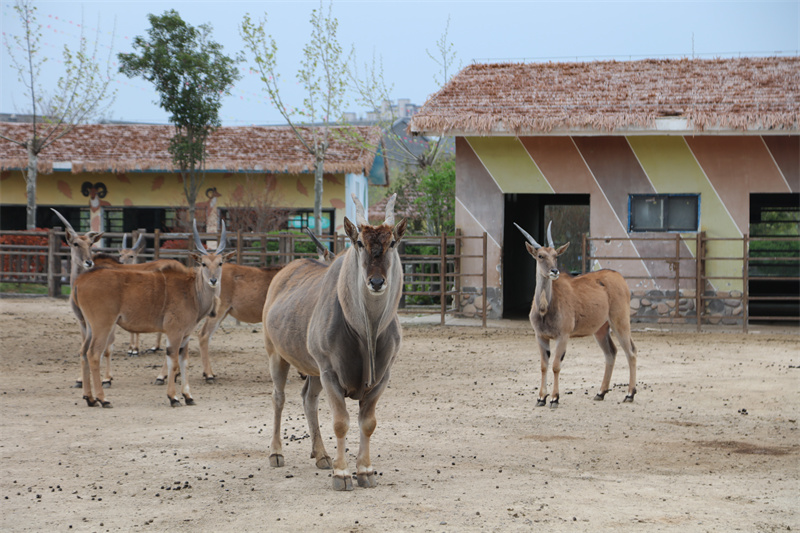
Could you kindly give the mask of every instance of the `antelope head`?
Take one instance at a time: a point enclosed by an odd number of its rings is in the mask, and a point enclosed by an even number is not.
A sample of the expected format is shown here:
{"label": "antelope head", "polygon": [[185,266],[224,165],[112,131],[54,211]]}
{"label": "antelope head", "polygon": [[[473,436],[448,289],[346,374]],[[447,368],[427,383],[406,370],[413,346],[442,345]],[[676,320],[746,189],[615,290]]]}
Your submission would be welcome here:
{"label": "antelope head", "polygon": [[70,248],[70,252],[72,264],[77,266],[86,270],[91,269],[94,265],[91,248],[102,236],[103,232],[88,232],[84,235],[80,235],[76,232],[68,221],[55,209],[50,208],[59,218],[65,226],[66,240]]}
{"label": "antelope head", "polygon": [[119,251],[119,259],[121,264],[136,264],[138,256],[145,247],[145,239],[144,234],[141,234],[134,245],[130,248],[127,247],[127,234],[123,234],[123,238],[122,247]]}
{"label": "antelope head", "polygon": [[227,235],[224,220],[222,223],[222,228],[217,249],[212,253],[208,252],[200,239],[195,220],[193,223],[193,233],[196,247],[199,253],[192,253],[191,256],[198,265],[203,282],[207,284],[214,289],[219,289],[222,273],[222,264],[237,252],[233,251],[223,255],[226,244]]}
{"label": "antelope head", "polygon": [[557,264],[557,258],[565,252],[569,245],[569,242],[556,249],[552,239],[551,229],[552,221],[548,224],[547,234],[548,246],[544,247],[537,243],[535,239],[518,225],[513,223],[523,234],[527,238],[526,248],[531,256],[536,260],[537,266],[537,276],[547,279],[554,280],[558,279],[560,273]]}
{"label": "antelope head", "polygon": [[406,229],[406,219],[395,225],[394,221],[394,206],[396,199],[396,194],[392,195],[386,206],[386,217],[384,223],[378,226],[371,226],[367,220],[363,206],[354,193],[352,197],[356,206],[356,225],[345,217],[344,222],[345,230],[352,242],[356,253],[358,254],[359,276],[368,289],[368,294],[375,295],[382,295],[389,286],[391,281],[399,284],[400,280],[391,280],[389,274],[394,261],[399,260],[396,251],[396,246],[402,238]]}

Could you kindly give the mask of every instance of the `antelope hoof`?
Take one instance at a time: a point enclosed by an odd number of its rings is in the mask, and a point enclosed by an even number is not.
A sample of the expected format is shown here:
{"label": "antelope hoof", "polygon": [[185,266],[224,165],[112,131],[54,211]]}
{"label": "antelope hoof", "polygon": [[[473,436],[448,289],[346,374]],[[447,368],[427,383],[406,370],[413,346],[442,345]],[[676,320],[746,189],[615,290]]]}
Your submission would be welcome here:
{"label": "antelope hoof", "polygon": [[131,349],[127,352],[129,357],[135,357],[139,355],[139,353],[138,349]]}
{"label": "antelope hoof", "polygon": [[332,476],[332,486],[333,490],[340,491],[351,491],[354,489],[352,480],[351,476],[342,477],[338,476]]}
{"label": "antelope hoof", "polygon": [[543,396],[545,397],[541,397],[537,399],[536,407],[541,407],[546,405],[546,399],[548,395]]}
{"label": "antelope hoof", "polygon": [[270,466],[273,467],[281,467],[285,466],[284,458],[283,455],[279,454],[273,454],[269,456]]}
{"label": "antelope hoof", "polygon": [[82,388],[83,386],[83,385],[82,381],[79,380],[75,382],[75,384],[71,387],[74,388]]}
{"label": "antelope hoof", "polygon": [[103,380],[102,383],[102,387],[105,389],[110,388],[112,384],[112,380],[110,379],[106,380]]}
{"label": "antelope hoof", "polygon": [[184,396],[185,404],[188,406],[192,406],[196,405],[196,402],[192,399],[194,398]]}
{"label": "antelope hoof", "polygon": [[631,403],[634,401],[634,397],[637,392],[635,388],[630,394],[626,395],[623,401],[623,403]]}
{"label": "antelope hoof", "polygon": [[93,407],[97,405],[97,400],[87,396],[83,396],[83,399],[88,403],[86,404],[90,407]]}
{"label": "antelope hoof", "polygon": [[153,347],[146,350],[146,353],[154,353],[158,352],[163,351],[162,348],[157,347]]}
{"label": "antelope hoof", "polygon": [[550,407],[553,408],[557,408],[559,404],[559,399],[557,396],[550,401]]}
{"label": "antelope hoof", "polygon": [[181,407],[182,405],[180,401],[176,398],[169,398],[171,407]]}
{"label": "antelope hoof", "polygon": [[165,378],[161,377],[157,377],[155,381],[155,385],[165,385]]}
{"label": "antelope hoof", "polygon": [[208,375],[204,373],[203,372],[203,377],[206,383],[208,384],[212,384],[216,383],[214,375]]}
{"label": "antelope hoof", "polygon": [[603,401],[606,394],[607,392],[608,394],[609,390],[605,390],[607,391],[598,392],[595,397],[594,400],[597,401]]}
{"label": "antelope hoof", "polygon": [[357,474],[357,482],[359,487],[366,488],[374,488],[377,486],[377,482],[376,477],[374,472],[369,473]]}
{"label": "antelope hoof", "polygon": [[322,469],[326,470],[334,468],[333,467],[331,459],[327,456],[324,456],[316,460],[316,465],[318,469]]}
{"label": "antelope hoof", "polygon": [[113,408],[110,401],[100,401],[101,404],[103,408]]}

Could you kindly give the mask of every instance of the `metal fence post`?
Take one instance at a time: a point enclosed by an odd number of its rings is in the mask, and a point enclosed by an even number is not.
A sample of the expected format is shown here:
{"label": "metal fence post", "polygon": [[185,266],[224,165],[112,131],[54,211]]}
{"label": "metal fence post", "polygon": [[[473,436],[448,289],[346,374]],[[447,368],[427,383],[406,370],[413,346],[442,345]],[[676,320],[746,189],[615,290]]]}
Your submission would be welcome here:
{"label": "metal fence post", "polygon": [[47,266],[48,294],[50,298],[55,297],[60,294],[60,285],[57,281],[56,270],[56,263],[58,262],[60,267],[60,262],[58,261],[57,250],[59,242],[58,238],[55,234],[54,228],[53,229],[48,230],[48,243]]}
{"label": "metal fence post", "polygon": [[446,285],[446,247],[447,243],[446,238],[446,233],[442,231],[440,245],[440,311],[441,315],[440,320],[440,325],[445,325],[446,303],[446,292],[447,294]]}
{"label": "metal fence post", "polygon": [[487,324],[487,303],[488,299],[487,290],[487,272],[488,268],[487,251],[487,233],[484,231],[482,240],[483,250],[483,288],[482,286],[483,295],[482,326],[485,328]]}
{"label": "metal fence post", "polygon": [[155,228],[154,233],[154,246],[153,259],[158,261],[160,254],[160,230]]}
{"label": "metal fence post", "polygon": [[748,333],[749,311],[749,234],[745,234],[743,237],[743,277],[742,300],[743,312],[742,310],[743,322],[743,332]]}
{"label": "metal fence post", "polygon": [[695,307],[697,332],[701,332],[701,318],[700,295],[702,284],[701,266],[702,246],[702,232],[698,232],[696,235],[695,269],[695,284],[696,288],[695,293]]}

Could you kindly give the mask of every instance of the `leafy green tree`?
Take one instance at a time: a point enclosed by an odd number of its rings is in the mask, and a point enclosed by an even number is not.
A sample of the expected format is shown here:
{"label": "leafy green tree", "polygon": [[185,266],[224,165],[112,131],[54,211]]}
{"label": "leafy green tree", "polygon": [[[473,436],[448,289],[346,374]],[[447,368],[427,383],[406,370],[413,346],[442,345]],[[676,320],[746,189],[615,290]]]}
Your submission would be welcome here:
{"label": "leafy green tree", "polygon": [[160,106],[170,114],[169,120],[175,126],[175,134],[171,139],[169,150],[183,180],[184,193],[188,204],[190,221],[195,217],[196,198],[204,183],[206,146],[209,137],[221,124],[219,116],[223,96],[230,94],[230,88],[241,76],[236,65],[242,58],[225,56],[221,45],[211,39],[212,27],[206,23],[196,28],[185,22],[176,10],[167,10],[160,16],[149,14],[148,18],[151,25],[147,37],[137,36],[133,42],[134,53],[119,53],[120,71],[129,77],[140,76],[153,83],[160,96]]}
{"label": "leafy green tree", "polygon": [[445,160],[439,159],[420,173],[419,188],[420,195],[415,202],[425,221],[426,230],[429,235],[439,235],[444,232],[449,234],[455,232],[455,162],[451,159]]}
{"label": "leafy green tree", "polygon": [[333,128],[343,115],[347,66],[337,37],[338,21],[332,14],[332,4],[328,9],[327,14],[323,13],[323,5],[320,1],[320,8],[312,10],[310,21],[312,28],[310,40],[303,49],[303,60],[295,77],[307,93],[301,109],[292,108],[282,101],[280,89],[280,76],[277,64],[277,44],[274,38],[264,30],[267,23],[266,15],[256,24],[247,14],[239,30],[246,47],[254,57],[255,68],[259,73],[271,101],[283,117],[305,149],[314,158],[315,180],[315,194],[314,207],[315,233],[321,233],[321,216],[324,164],[334,133]]}
{"label": "leafy green tree", "polygon": [[[41,50],[42,25],[37,22],[37,9],[32,0],[17,0],[14,6],[19,22],[20,33],[8,35],[4,42],[14,68],[18,74],[18,82],[24,86],[24,96],[29,100],[32,123],[29,137],[22,139],[16,139],[0,134],[1,138],[21,146],[27,150],[28,162],[25,172],[27,204],[26,213],[26,224],[28,231],[36,228],[36,189],[38,173],[38,156],[45,148],[71,132],[77,124],[85,123],[104,113],[114,100],[115,91],[111,89],[112,78],[109,70],[103,71],[98,61],[100,37],[91,45],[82,32],[85,25],[81,24],[82,31],[78,49],[73,51],[65,44],[62,53],[63,74],[54,86],[46,88],[40,84],[41,73],[48,59]],[[107,64],[111,66],[110,53]]]}

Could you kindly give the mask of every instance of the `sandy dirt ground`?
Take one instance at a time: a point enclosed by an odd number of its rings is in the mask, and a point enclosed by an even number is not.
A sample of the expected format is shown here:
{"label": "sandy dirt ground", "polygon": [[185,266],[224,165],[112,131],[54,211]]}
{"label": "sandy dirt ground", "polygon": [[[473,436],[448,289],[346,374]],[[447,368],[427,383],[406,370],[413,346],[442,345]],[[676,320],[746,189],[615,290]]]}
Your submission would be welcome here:
{"label": "sandy dirt ground", "polygon": [[[288,385],[283,427],[285,468],[270,468],[268,446],[272,424],[271,386],[260,325],[238,325],[228,320],[211,341],[217,384],[203,384],[196,341],[192,340],[190,377],[197,406],[170,409],[164,388],[152,384],[163,359],[159,354],[128,358],[121,349],[127,334],[118,333],[113,387],[106,391],[114,409],[89,408],[72,385],[79,372],[77,323],[64,299],[0,299],[0,502],[2,531],[421,531],[787,531],[800,529],[800,339],[797,329],[757,327],[753,333],[683,331],[634,325],[634,338],[639,350],[639,385],[634,404],[622,403],[628,371],[624,356],[619,357],[611,391],[603,402],[592,401],[602,378],[602,355],[592,338],[572,341],[561,376],[562,397],[559,409],[535,408],[540,373],[534,335],[526,321],[497,321],[488,328],[405,324],[403,346],[388,389],[377,406],[378,428],[372,440],[372,458],[379,475],[377,488],[333,492],[329,472],[315,468],[300,398],[301,379],[293,372]],[[335,451],[330,413],[323,393],[319,419],[329,455]],[[349,462],[354,471],[357,445],[356,404],[350,402]]]}

